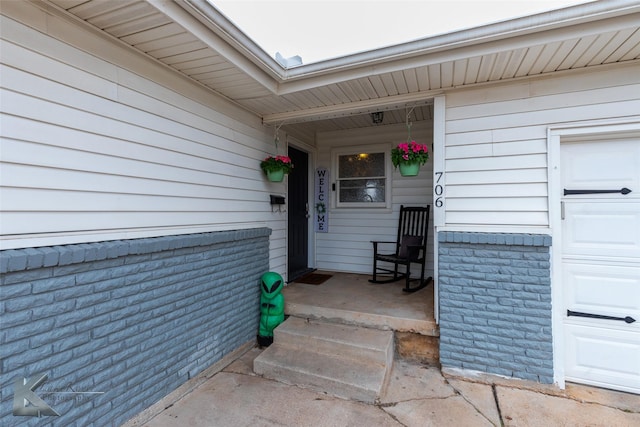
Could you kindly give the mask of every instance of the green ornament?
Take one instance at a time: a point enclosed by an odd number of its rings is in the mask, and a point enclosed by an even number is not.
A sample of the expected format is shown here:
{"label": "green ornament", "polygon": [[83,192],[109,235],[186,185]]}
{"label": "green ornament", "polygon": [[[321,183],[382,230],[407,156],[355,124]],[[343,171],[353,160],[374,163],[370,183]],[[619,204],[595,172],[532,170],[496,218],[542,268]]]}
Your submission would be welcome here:
{"label": "green ornament", "polygon": [[273,341],[273,330],[284,321],[284,297],[281,292],[284,285],[284,280],[280,274],[273,272],[267,272],[262,275],[261,280],[261,286],[260,309],[261,314],[259,328],[258,341],[261,346],[269,346]]}

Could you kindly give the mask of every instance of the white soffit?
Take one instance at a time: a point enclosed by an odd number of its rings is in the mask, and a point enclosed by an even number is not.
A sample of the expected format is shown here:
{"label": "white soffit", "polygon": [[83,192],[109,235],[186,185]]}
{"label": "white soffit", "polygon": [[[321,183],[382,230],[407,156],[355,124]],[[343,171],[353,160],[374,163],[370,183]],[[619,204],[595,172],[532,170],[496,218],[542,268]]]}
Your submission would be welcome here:
{"label": "white soffit", "polygon": [[363,114],[373,110],[388,110],[409,105],[419,105],[446,89],[627,61],[638,61],[640,57],[640,2],[627,0],[597,1],[554,11],[423,39],[411,42],[287,69],[280,65],[206,0],[129,0],[115,1],[93,0],[32,0],[37,4],[50,4],[62,13],[66,13],[168,66],[260,116],[267,123],[291,123]]}

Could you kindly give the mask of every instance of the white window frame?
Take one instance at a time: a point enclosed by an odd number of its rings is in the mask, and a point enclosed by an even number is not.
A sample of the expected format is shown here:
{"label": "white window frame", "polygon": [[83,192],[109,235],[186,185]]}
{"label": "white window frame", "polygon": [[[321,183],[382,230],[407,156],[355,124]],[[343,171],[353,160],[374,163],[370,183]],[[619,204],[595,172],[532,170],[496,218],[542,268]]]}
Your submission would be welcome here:
{"label": "white window frame", "polygon": [[[339,209],[361,208],[380,209],[390,209],[392,205],[392,176],[393,172],[390,153],[391,148],[391,144],[374,144],[363,146],[353,146],[334,148],[331,152],[332,164],[332,168],[335,172],[335,177],[334,181],[336,188],[333,207]],[[339,156],[360,154],[361,153],[384,153],[385,171],[385,202],[368,203],[366,202],[340,202]]]}

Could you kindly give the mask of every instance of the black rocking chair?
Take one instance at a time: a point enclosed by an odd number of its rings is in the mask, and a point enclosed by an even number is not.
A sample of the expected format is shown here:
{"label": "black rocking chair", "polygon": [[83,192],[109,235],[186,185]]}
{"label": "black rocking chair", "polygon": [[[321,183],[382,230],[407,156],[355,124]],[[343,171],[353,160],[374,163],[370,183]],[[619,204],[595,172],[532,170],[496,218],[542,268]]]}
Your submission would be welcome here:
{"label": "black rocking chair", "polygon": [[[398,227],[396,242],[372,241],[374,254],[373,265],[373,277],[369,281],[373,283],[390,283],[404,278],[406,282],[403,292],[414,292],[427,286],[433,277],[425,278],[425,271],[428,230],[430,206],[422,207],[409,207],[401,206]],[[411,287],[411,263],[420,264],[421,270],[420,281],[417,286]],[[395,252],[383,254],[377,251],[380,244],[395,244]],[[393,269],[379,266],[378,262],[394,263]],[[379,273],[388,274],[393,274],[390,278],[382,279],[377,278]],[[405,272],[399,271],[399,265],[405,266]]]}

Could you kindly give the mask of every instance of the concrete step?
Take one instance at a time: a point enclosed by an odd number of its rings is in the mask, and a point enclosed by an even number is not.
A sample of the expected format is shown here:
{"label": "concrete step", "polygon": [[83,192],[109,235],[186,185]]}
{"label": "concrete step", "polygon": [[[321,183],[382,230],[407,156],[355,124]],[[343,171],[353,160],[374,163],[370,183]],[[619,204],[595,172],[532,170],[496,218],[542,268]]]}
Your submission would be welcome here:
{"label": "concrete step", "polygon": [[[318,320],[337,321],[349,324],[377,329],[389,329],[397,331],[413,332],[429,336],[439,336],[438,326],[433,318],[427,318],[426,313],[423,319],[416,319],[413,312],[407,315],[402,307],[397,304],[387,309],[378,309],[379,313],[364,312],[358,309],[347,309],[330,306],[320,306],[313,302],[305,301],[306,295],[293,294],[290,290],[288,294],[285,287],[285,314],[298,317]],[[339,300],[336,305],[343,305]],[[386,303],[382,301],[379,305]]]}
{"label": "concrete step", "polygon": [[306,387],[338,397],[373,403],[378,399],[388,383],[389,375],[393,362],[393,333],[389,331],[374,330],[347,325],[333,324],[290,317],[274,332],[274,343],[260,354],[254,361],[254,371],[259,375],[286,383]]}
{"label": "concrete step", "polygon": [[348,325],[310,320],[297,317],[290,317],[274,331],[274,340],[280,344],[312,352],[332,355],[337,354],[360,361],[365,360],[386,365],[393,362],[393,332]]}

